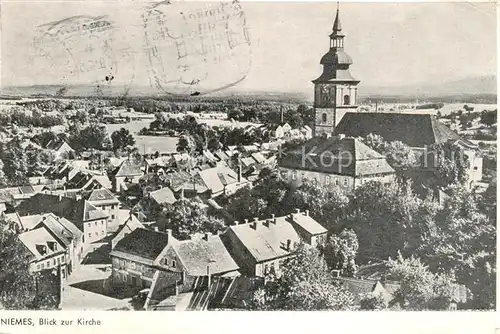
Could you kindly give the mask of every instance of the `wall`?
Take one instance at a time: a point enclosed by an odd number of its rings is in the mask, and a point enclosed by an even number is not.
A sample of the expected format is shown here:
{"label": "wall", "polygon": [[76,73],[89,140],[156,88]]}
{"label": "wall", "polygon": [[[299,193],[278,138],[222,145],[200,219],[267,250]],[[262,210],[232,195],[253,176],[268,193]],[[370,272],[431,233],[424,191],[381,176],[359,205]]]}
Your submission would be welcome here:
{"label": "wall", "polygon": [[240,268],[240,272],[244,275],[251,276],[255,276],[256,263],[253,257],[250,253],[237,237],[231,229],[229,229],[223,234],[221,234],[221,239],[226,247],[229,253],[233,258],[236,263]]}
{"label": "wall", "polygon": [[135,286],[143,286],[147,287],[151,285],[152,279],[155,271],[150,265],[113,256],[112,259],[112,271],[113,283],[116,285],[133,285],[132,277],[136,277],[137,281]]}
{"label": "wall", "polygon": [[316,180],[326,187],[332,189],[335,187],[339,187],[344,190],[348,192],[352,191],[354,188],[354,178],[350,176],[330,174],[311,171],[297,170],[280,167],[280,174],[284,180],[291,183],[295,186],[300,186],[305,179],[312,180]]}
{"label": "wall", "polygon": [[116,222],[118,219],[119,204],[108,204],[104,205],[100,204],[96,204],[95,202],[91,202],[91,204],[92,204],[100,209],[109,215],[108,220],[110,222]]}
{"label": "wall", "polygon": [[62,251],[48,258],[39,261],[35,261],[30,264],[30,271],[35,272],[41,271],[44,270],[56,268],[60,265],[62,265],[66,264],[67,254],[65,251]]}
{"label": "wall", "polygon": [[83,223],[84,231],[84,236],[85,244],[89,244],[96,241],[100,240],[106,237],[107,225],[107,220],[105,219],[100,219],[102,220],[97,220],[88,222],[88,221]]}

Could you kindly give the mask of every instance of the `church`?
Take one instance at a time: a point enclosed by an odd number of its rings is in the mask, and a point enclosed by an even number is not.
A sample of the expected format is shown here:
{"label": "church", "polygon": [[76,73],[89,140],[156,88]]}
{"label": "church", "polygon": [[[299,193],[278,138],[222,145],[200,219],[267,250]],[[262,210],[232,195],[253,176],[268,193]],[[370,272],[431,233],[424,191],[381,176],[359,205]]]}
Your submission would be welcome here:
{"label": "church", "polygon": [[[279,161],[280,173],[294,183],[298,183],[301,175],[305,176],[314,171],[316,180],[323,180],[324,186],[332,186],[328,181],[331,177],[343,179],[341,183],[352,190],[367,180],[381,180],[389,182],[394,171],[386,166],[387,162],[376,152],[367,152],[372,149],[358,143],[360,137],[366,137],[369,133],[380,135],[387,141],[400,141],[409,146],[415,153],[421,165],[415,166],[427,171],[436,169],[438,159],[434,147],[448,143],[457,146],[469,162],[467,187],[471,188],[482,179],[482,158],[477,145],[461,137],[438,120],[434,115],[409,113],[358,112],[358,86],[360,82],[351,75],[350,70],[353,60],[344,50],[345,35],[342,31],[338,6],[331,34],[329,36],[329,50],[320,60],[323,70],[320,76],[312,82],[314,86],[314,109],[315,115],[314,138],[306,142],[302,147],[310,147],[313,141],[316,147],[329,148],[335,147],[337,155],[351,155],[353,165],[363,165],[355,157],[364,156],[363,164],[367,166],[380,166],[369,171],[364,167],[362,176],[355,173],[357,168],[351,169],[351,173],[346,174],[337,169],[327,168],[318,169],[311,159],[303,159],[304,152],[299,148],[286,152],[285,157]],[[354,152],[342,152],[343,147],[356,148],[361,147],[365,153],[361,155]],[[332,152],[321,152],[317,150],[313,155],[319,157]],[[367,156],[372,160],[366,161]],[[355,139],[356,145],[352,144]]]}

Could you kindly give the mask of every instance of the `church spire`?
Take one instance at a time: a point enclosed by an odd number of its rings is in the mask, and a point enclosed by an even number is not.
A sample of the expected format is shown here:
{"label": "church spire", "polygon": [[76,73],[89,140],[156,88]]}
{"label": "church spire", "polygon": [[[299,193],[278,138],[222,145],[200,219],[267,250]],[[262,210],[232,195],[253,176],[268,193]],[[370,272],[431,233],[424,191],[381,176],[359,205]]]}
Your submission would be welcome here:
{"label": "church spire", "polygon": [[330,37],[330,48],[341,49],[343,48],[344,40],[344,36],[341,31],[342,31],[339,14],[339,2],[337,2],[337,10],[336,15],[333,26],[332,32],[329,37]]}
{"label": "church spire", "polygon": [[333,27],[333,33],[340,32],[342,30],[339,15],[339,2],[337,2],[337,10],[335,19]]}

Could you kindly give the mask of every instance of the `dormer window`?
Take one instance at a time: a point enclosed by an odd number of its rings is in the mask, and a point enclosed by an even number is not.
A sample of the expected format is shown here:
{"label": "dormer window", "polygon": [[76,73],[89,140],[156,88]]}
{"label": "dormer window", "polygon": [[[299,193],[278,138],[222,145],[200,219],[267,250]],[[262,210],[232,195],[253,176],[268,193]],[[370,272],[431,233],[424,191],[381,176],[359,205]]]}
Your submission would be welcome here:
{"label": "dormer window", "polygon": [[176,268],[176,261],[174,260],[172,260],[172,267],[175,268]]}

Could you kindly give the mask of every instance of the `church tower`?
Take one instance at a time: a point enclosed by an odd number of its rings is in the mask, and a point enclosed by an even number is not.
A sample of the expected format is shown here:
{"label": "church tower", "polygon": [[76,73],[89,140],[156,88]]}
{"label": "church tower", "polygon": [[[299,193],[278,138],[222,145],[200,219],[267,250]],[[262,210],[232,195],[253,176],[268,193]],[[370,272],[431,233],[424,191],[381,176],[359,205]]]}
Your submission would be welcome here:
{"label": "church tower", "polygon": [[314,98],[315,120],[314,135],[319,136],[326,134],[333,134],[335,127],[340,121],[346,112],[353,112],[357,111],[357,86],[360,81],[354,79],[350,74],[349,67],[353,63],[351,58],[348,54],[344,52],[344,36],[341,27],[338,4],[337,5],[337,11],[333,27],[333,32],[329,35],[330,41],[329,50],[321,59],[320,64],[323,65],[323,72],[320,77],[312,81],[314,84]]}

